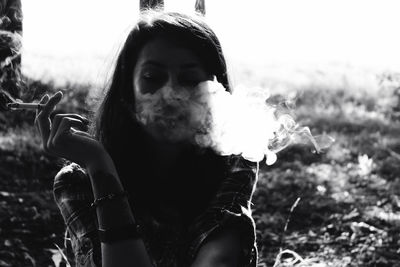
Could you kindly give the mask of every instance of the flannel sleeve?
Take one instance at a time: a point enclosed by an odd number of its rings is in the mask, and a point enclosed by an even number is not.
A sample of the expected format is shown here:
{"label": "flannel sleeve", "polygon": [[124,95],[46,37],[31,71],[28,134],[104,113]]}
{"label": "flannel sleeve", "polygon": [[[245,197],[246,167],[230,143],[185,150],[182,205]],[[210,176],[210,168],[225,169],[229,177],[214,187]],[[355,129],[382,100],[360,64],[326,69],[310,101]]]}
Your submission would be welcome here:
{"label": "flannel sleeve", "polygon": [[251,200],[256,186],[258,169],[256,163],[249,162],[240,157],[236,157],[229,160],[229,164],[230,168],[225,179],[223,180],[217,193],[210,203],[206,211],[196,218],[194,222],[189,229],[189,234],[192,238],[189,246],[188,261],[192,263],[201,246],[212,233],[219,230],[224,227],[233,227],[241,237],[242,245],[242,253],[240,266],[256,266],[258,254],[256,243],[255,223],[252,217],[251,204]]}
{"label": "flannel sleeve", "polygon": [[97,221],[95,211],[89,207],[93,200],[93,196],[89,179],[84,170],[75,164],[71,164],[62,168],[56,175],[53,188],[54,198],[64,220],[67,229],[67,233],[70,239],[76,267],[90,267],[101,266],[101,247],[97,232]]}

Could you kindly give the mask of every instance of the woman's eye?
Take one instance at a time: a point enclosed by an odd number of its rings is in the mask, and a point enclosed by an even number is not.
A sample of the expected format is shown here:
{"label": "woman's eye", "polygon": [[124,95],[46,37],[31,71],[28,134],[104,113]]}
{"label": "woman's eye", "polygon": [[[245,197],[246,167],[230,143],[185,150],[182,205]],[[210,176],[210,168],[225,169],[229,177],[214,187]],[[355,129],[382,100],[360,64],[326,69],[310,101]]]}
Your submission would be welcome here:
{"label": "woman's eye", "polygon": [[163,80],[165,78],[163,74],[155,72],[144,72],[142,75],[142,79],[143,79],[148,82],[159,82]]}
{"label": "woman's eye", "polygon": [[142,76],[143,79],[148,80],[152,80],[156,79],[156,75],[149,73],[144,73]]}

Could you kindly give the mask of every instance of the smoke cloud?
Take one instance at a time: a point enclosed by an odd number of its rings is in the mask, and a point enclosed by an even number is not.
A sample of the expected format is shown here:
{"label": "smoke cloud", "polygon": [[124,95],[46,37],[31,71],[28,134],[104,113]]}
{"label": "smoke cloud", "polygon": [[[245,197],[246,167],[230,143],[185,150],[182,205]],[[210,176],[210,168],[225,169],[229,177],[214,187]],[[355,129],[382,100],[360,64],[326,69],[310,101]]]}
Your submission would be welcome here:
{"label": "smoke cloud", "polygon": [[270,97],[266,91],[261,88],[250,88],[238,87],[231,93],[227,92],[221,84],[215,81],[205,81],[192,88],[178,88],[164,87],[151,94],[137,94],[136,117],[149,131],[156,138],[173,142],[180,141],[188,141],[202,147],[212,148],[221,155],[242,155],[245,159],[255,162],[265,160],[268,165],[274,164],[277,159],[276,153],[295,143],[312,143],[317,153],[333,144],[333,139],[328,136],[312,136],[309,127],[300,127],[289,114],[285,114],[281,108],[267,101]]}

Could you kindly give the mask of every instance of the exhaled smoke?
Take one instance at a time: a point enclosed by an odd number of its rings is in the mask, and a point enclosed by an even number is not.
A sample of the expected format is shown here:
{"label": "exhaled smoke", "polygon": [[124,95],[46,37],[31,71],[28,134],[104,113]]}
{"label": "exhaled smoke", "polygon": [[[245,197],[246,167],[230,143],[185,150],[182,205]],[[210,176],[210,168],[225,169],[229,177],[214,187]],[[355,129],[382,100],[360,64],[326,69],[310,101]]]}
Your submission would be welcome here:
{"label": "exhaled smoke", "polygon": [[174,142],[194,140],[195,136],[199,133],[208,129],[209,117],[209,110],[207,107],[207,102],[204,98],[204,102],[200,99],[195,97],[190,91],[184,88],[172,88],[167,86],[158,90],[153,94],[136,94],[137,101],[136,108],[136,116],[139,122],[146,126],[150,133],[156,138]]}
{"label": "exhaled smoke", "polygon": [[265,158],[268,165],[273,164],[277,158],[276,153],[294,143],[312,143],[318,152],[332,144],[333,139],[328,136],[313,137],[308,127],[300,127],[289,114],[285,114],[274,105],[267,103],[268,95],[260,89],[249,90],[242,87],[236,88],[231,95],[222,85],[214,81],[207,81],[200,84],[196,87],[190,89],[165,87],[160,89],[153,94],[138,94],[137,99],[137,119],[157,138],[172,141],[190,141],[202,147],[210,147],[222,155],[241,155],[248,160],[258,162]]}

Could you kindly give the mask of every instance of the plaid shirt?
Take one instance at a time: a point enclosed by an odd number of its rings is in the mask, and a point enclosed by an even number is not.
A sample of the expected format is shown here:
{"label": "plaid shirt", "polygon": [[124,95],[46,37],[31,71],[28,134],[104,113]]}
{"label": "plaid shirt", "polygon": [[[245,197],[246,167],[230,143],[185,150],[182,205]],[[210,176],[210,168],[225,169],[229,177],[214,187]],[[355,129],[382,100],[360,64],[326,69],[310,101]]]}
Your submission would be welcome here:
{"label": "plaid shirt", "polygon": [[[258,255],[256,243],[255,224],[251,214],[251,200],[257,181],[257,171],[255,165],[240,158],[234,158],[230,163],[230,170],[227,177],[221,183],[219,189],[204,212],[198,215],[188,227],[183,224],[179,212],[168,206],[163,207],[163,211],[167,216],[156,217],[149,214],[135,215],[135,219],[142,229],[142,236],[148,252],[153,261],[153,265],[159,267],[187,267],[193,262],[200,247],[211,233],[225,227],[234,227],[242,238],[242,252],[240,266],[247,267],[257,266],[257,259]],[[89,178],[84,169],[75,164],[71,164],[62,168],[55,177],[54,188],[54,196],[65,222],[75,260],[75,266],[101,266],[101,248],[99,239],[97,235],[97,219],[95,211],[89,207],[93,199]]]}

